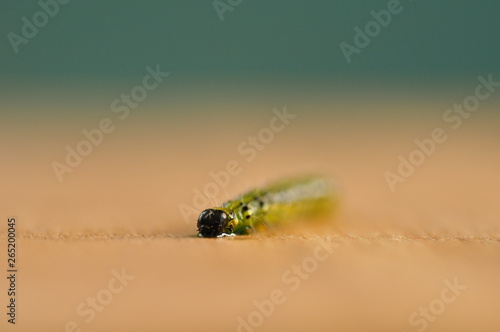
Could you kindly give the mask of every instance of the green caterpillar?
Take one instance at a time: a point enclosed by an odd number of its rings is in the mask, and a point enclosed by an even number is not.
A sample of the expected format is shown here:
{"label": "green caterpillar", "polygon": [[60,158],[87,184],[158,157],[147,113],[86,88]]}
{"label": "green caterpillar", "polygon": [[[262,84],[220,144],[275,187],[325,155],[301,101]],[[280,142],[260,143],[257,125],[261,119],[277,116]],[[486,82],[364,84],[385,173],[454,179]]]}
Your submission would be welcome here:
{"label": "green caterpillar", "polygon": [[290,179],[274,183],[264,188],[252,190],[234,199],[222,204],[222,206],[204,210],[200,215],[197,222],[199,236],[206,237],[217,237],[229,235],[242,235],[247,234],[302,217],[310,217],[331,210],[336,204],[336,195],[330,183],[326,178],[314,176],[306,176],[301,178]]}

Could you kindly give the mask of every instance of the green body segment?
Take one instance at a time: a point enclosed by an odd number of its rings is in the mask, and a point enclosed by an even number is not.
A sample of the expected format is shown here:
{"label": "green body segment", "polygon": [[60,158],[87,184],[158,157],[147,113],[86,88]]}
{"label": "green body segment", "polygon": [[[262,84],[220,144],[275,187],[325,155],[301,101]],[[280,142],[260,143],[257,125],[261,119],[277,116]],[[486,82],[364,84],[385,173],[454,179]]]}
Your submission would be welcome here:
{"label": "green body segment", "polygon": [[322,177],[312,176],[299,178],[278,182],[264,188],[250,191],[233,200],[224,203],[221,208],[216,208],[224,211],[230,215],[233,219],[230,226],[229,233],[239,234],[248,234],[261,229],[266,229],[275,225],[284,224],[299,218],[304,218],[322,214],[331,210],[335,207],[337,200],[336,192],[328,179]]}

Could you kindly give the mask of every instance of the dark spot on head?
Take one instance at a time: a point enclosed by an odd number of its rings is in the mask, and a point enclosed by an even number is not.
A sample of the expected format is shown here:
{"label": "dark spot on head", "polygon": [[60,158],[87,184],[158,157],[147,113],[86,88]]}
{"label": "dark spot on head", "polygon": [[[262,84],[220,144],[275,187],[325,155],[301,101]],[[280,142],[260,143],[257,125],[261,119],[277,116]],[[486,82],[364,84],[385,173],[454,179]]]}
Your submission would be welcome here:
{"label": "dark spot on head", "polygon": [[242,211],[247,211],[249,209],[248,206],[243,206],[242,209]]}
{"label": "dark spot on head", "polygon": [[229,220],[229,217],[227,213],[221,210],[215,209],[207,209],[202,212],[199,217],[197,225],[199,233],[204,237],[215,237],[222,234]]}
{"label": "dark spot on head", "polygon": [[246,219],[249,219],[250,217],[250,215],[248,215],[247,214]]}

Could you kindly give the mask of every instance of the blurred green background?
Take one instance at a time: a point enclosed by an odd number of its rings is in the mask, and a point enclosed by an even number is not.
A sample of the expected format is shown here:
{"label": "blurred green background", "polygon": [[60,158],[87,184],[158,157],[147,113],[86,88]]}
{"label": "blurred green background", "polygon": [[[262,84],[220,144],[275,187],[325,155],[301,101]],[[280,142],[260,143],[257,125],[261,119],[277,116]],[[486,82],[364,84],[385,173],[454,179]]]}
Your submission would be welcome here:
{"label": "blurred green background", "polygon": [[147,65],[160,64],[162,68],[173,73],[169,84],[186,87],[208,81],[215,81],[232,86],[235,81],[250,82],[275,80],[298,86],[324,85],[326,81],[353,85],[364,79],[370,82],[412,86],[427,85],[429,81],[441,82],[473,81],[476,75],[499,72],[500,38],[500,1],[401,1],[402,11],[392,19],[360,54],[354,54],[352,63],[348,64],[339,47],[340,42],[353,43],[355,25],[362,28],[373,18],[369,12],[387,8],[388,1],[254,1],[244,0],[232,10],[224,13],[224,22],[220,20],[212,1],[72,1],[59,7],[58,13],[26,44],[21,44],[16,55],[6,35],[11,32],[21,35],[22,17],[30,19],[41,8],[37,1],[3,1],[1,7],[1,80],[4,92],[10,89],[22,89],[33,83],[54,82],[63,85],[93,85],[100,80],[111,81],[143,77]]}

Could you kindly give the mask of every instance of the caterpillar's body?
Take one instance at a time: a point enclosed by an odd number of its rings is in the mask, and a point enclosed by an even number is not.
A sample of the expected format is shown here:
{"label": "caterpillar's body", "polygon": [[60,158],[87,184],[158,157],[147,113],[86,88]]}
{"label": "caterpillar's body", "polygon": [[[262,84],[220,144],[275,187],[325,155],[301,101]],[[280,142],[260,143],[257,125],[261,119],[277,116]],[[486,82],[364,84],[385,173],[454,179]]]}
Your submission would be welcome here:
{"label": "caterpillar's body", "polygon": [[233,200],[226,202],[220,207],[204,210],[198,218],[198,227],[199,235],[205,237],[214,237],[233,234],[238,235],[251,233],[257,230],[264,229],[270,226],[280,224],[299,217],[305,217],[329,210],[335,202],[332,188],[328,180],[321,177],[310,176],[273,183],[267,187],[250,191]]}

